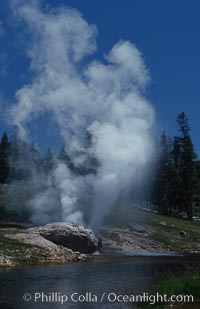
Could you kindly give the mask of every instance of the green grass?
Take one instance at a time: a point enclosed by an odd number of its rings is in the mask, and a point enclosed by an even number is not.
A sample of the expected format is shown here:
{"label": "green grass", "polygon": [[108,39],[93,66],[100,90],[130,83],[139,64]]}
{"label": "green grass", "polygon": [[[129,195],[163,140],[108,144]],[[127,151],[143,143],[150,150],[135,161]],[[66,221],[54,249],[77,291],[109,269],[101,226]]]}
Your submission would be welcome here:
{"label": "green grass", "polygon": [[196,274],[192,275],[186,275],[178,277],[172,276],[159,283],[154,284],[151,288],[149,292],[153,294],[154,293],[159,292],[160,294],[165,293],[169,295],[175,294],[192,294],[196,300],[200,300],[200,277]]}
{"label": "green grass", "polygon": [[[157,295],[157,292],[160,296],[165,294],[169,297],[173,295],[192,295],[194,299],[194,304],[199,304],[200,300],[200,276],[196,274],[189,274],[187,275],[183,275],[178,277],[176,276],[171,276],[162,281],[159,282],[155,284],[151,287],[150,288],[148,292],[149,295]],[[164,308],[164,303],[156,303],[154,304],[142,303],[137,306],[140,308]],[[173,303],[176,309],[183,306],[179,303],[175,304]],[[188,308],[193,308],[191,303],[187,304],[185,301],[185,306],[192,306],[190,307],[185,307]],[[200,308],[198,307],[193,307],[196,308]],[[177,305],[178,307],[175,306]]]}
{"label": "green grass", "polygon": [[[137,224],[143,226],[147,231],[150,238],[160,244],[170,248],[173,251],[189,252],[198,251],[200,252],[200,222],[192,221],[165,216],[150,212],[145,211],[140,209],[129,206],[123,205],[115,205],[111,210],[104,223],[105,226],[109,226],[121,228],[127,228],[129,224]],[[186,235],[180,235],[183,230]]]}
{"label": "green grass", "polygon": [[115,227],[119,227],[123,228],[126,227],[130,223],[144,224],[150,222],[151,222],[151,218],[149,217],[149,213],[144,212],[132,207],[125,205],[124,205],[119,204],[112,207],[111,210],[104,223],[106,225],[111,225]]}
{"label": "green grass", "polygon": [[[117,227],[123,227],[121,228],[127,227],[128,224],[132,223],[149,226],[155,227],[166,231],[170,230],[171,231],[178,232],[183,230],[187,233],[196,238],[200,238],[200,222],[193,221],[189,221],[181,219],[165,216],[160,215],[155,213],[147,212],[140,209],[129,206],[123,205],[117,205],[111,209],[111,213],[107,217],[105,221],[105,225],[111,225]],[[166,223],[166,225],[161,225],[162,221]]]}
{"label": "green grass", "polygon": [[[151,234],[151,238],[154,240],[163,244],[165,244],[165,246],[172,246],[173,243],[172,242],[170,238],[164,235],[157,233],[156,233],[152,235]],[[177,248],[177,243],[176,246]]]}
{"label": "green grass", "polygon": [[29,244],[20,243],[19,241],[12,239],[7,238],[2,235],[0,235],[0,254],[9,256],[13,256],[16,261],[25,261],[30,260],[28,261],[32,262],[39,259],[43,256],[44,251],[42,248]]}

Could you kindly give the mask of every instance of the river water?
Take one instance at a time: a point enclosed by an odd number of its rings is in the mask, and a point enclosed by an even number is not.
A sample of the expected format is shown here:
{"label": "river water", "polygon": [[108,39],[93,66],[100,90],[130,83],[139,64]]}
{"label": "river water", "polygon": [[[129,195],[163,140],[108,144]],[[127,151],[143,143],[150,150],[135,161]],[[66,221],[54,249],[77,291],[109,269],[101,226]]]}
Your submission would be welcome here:
{"label": "river water", "polygon": [[[195,264],[199,262],[199,257],[167,256],[97,256],[94,260],[87,262],[67,264],[68,265],[29,266],[13,268],[4,268],[0,269],[0,280],[1,284],[0,291],[0,308],[5,309],[22,309],[26,308],[35,309],[46,308],[50,309],[71,308],[81,308],[85,309],[96,308],[135,308],[132,302],[112,302],[115,296],[113,295],[133,295],[142,294],[147,291],[150,286],[168,271],[175,272],[180,265],[184,267],[188,264]],[[66,297],[62,295],[67,295],[68,299],[63,305],[59,301],[59,297]],[[23,300],[23,295],[29,293],[28,298],[33,298],[28,301]],[[88,295],[88,301],[82,302],[86,294]],[[111,298],[110,302],[107,301],[109,293]],[[81,301],[76,302],[80,294]],[[71,301],[71,295],[75,292],[73,299]],[[92,302],[92,297],[98,302]],[[102,302],[101,301],[103,293],[105,293]],[[55,301],[57,296],[57,302]]]}

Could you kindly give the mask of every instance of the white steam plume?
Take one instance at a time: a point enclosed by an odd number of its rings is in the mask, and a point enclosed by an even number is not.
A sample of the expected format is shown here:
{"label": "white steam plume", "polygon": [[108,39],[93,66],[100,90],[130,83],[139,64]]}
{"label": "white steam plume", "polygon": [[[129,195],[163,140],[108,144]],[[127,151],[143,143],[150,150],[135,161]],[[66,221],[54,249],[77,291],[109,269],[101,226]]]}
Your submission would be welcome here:
{"label": "white steam plume", "polygon": [[[83,153],[89,153],[95,156],[100,163],[97,176],[73,176],[66,166],[58,162],[57,166],[53,173],[54,183],[59,193],[62,210],[62,219],[82,223],[82,213],[80,212],[77,198],[84,186],[91,185],[94,192],[94,206],[91,218],[91,226],[94,230],[98,230],[104,217],[122,190],[128,186],[137,179],[140,172],[151,157],[153,150],[151,134],[154,117],[154,112],[152,107],[145,98],[143,93],[150,78],[141,54],[133,43],[126,41],[119,41],[111,50],[103,62],[95,61],[85,62],[85,57],[96,50],[95,38],[97,31],[95,26],[89,25],[77,11],[65,8],[43,11],[36,2],[24,1],[10,1],[15,17],[26,24],[27,30],[31,37],[27,50],[29,56],[31,60],[30,69],[35,73],[31,84],[25,85],[16,93],[16,102],[11,111],[11,119],[18,127],[22,139],[27,139],[27,133],[25,128],[28,123],[42,113],[51,113],[59,127],[61,134],[68,145],[71,156],[81,150],[82,155],[76,156],[75,165],[83,164],[85,159]],[[83,137],[87,131],[92,135],[92,144],[89,149],[85,149]],[[34,199],[37,209],[38,199]]]}

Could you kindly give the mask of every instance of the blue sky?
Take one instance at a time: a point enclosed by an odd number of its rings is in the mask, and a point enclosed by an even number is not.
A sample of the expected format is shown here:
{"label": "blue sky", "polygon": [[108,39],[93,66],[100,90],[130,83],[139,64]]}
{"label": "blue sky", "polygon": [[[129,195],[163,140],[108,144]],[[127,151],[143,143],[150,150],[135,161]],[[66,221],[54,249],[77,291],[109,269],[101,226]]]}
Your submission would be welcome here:
{"label": "blue sky", "polygon": [[[199,82],[200,58],[200,2],[196,0],[191,1],[177,0],[162,1],[158,0],[151,1],[143,0],[103,0],[99,1],[89,0],[71,0],[67,1],[49,0],[43,3],[51,7],[62,5],[67,5],[79,10],[88,22],[96,25],[98,29],[97,43],[98,47],[96,57],[100,58],[111,49],[114,44],[120,39],[133,41],[143,54],[146,63],[151,73],[151,83],[147,90],[147,97],[153,105],[156,111],[159,130],[164,129],[171,134],[176,134],[176,115],[184,110],[188,116],[192,130],[191,132],[197,153],[200,153],[199,119],[200,105],[200,87]],[[23,33],[11,18],[11,14],[6,0],[1,4],[0,15],[0,82],[1,114],[0,131],[8,129],[3,112],[14,100],[14,92],[30,81],[29,61],[23,48]],[[42,138],[38,141],[53,146],[55,142],[55,137],[49,136],[43,142]],[[38,126],[42,128],[45,121],[41,117],[40,124],[36,123],[33,128],[33,132],[37,134]]]}

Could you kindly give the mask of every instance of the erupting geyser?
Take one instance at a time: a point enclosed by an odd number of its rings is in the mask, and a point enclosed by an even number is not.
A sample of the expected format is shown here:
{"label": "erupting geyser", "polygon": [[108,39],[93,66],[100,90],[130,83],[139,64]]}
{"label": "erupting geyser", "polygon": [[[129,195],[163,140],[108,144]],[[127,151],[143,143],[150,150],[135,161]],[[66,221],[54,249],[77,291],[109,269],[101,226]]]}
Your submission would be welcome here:
{"label": "erupting geyser", "polygon": [[[144,61],[140,52],[135,45],[127,41],[119,41],[105,57],[103,61],[85,59],[85,57],[94,53],[96,49],[95,37],[97,32],[96,27],[88,24],[77,10],[65,8],[43,11],[37,2],[15,0],[10,2],[14,18],[26,24],[25,30],[29,32],[30,40],[27,49],[30,60],[30,69],[33,73],[32,83],[24,85],[16,94],[16,104],[13,105],[10,113],[12,121],[18,128],[21,139],[26,139],[28,133],[26,129],[28,123],[43,113],[51,114],[55,122],[59,126],[60,132],[67,146],[67,151],[73,159],[74,166],[78,167],[87,163],[88,156],[93,156],[99,163],[96,173],[88,173],[84,175],[73,174],[66,165],[58,161],[46,186],[48,188],[29,202],[34,211],[33,220],[37,221],[43,218],[45,222],[52,220],[48,215],[48,207],[58,207],[62,220],[84,225],[84,211],[80,207],[82,197],[89,187],[92,194],[88,194],[88,203],[93,205],[90,225],[94,231],[98,231],[104,217],[121,192],[137,181],[150,159],[153,152],[152,129],[154,118],[154,113],[153,109],[144,96],[144,90],[150,79],[149,73],[145,66]],[[84,143],[85,134],[90,134],[91,140],[89,146]]]}

